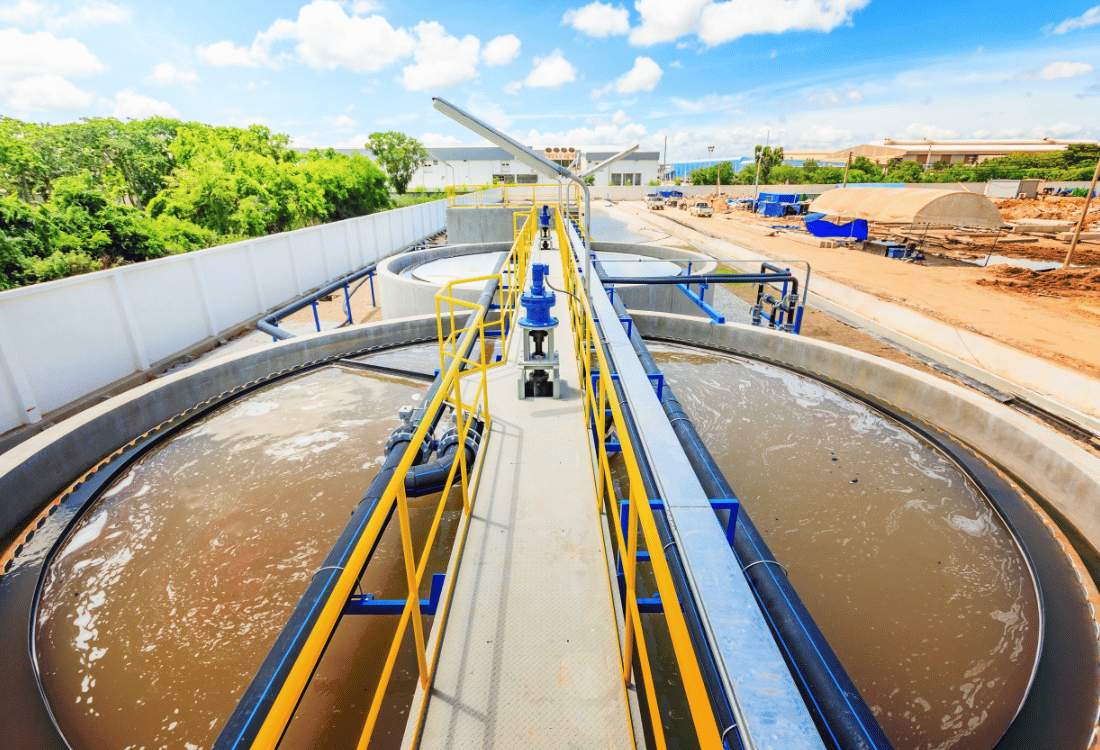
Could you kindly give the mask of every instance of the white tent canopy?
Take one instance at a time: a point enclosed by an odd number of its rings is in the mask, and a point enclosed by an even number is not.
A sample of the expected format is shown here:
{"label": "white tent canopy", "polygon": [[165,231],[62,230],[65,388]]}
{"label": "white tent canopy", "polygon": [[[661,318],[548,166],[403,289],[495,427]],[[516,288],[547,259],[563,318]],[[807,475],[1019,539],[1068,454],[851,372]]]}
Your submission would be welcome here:
{"label": "white tent canopy", "polygon": [[964,191],[915,188],[839,188],[824,193],[810,204],[809,213],[824,213],[827,219],[835,223],[845,223],[858,219],[881,223],[927,226],[958,226],[1000,228],[1004,222],[997,207],[985,196]]}

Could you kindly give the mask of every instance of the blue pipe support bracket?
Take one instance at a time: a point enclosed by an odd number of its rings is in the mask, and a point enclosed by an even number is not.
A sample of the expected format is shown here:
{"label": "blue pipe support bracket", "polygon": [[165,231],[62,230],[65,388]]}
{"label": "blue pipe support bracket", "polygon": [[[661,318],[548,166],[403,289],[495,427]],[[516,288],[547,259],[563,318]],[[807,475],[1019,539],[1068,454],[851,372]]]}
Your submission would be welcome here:
{"label": "blue pipe support bracket", "polygon": [[532,281],[531,288],[520,297],[520,302],[526,310],[526,315],[518,324],[525,328],[543,329],[556,327],[559,321],[550,315],[550,309],[554,306],[556,299],[554,292],[546,289],[544,285],[544,277],[549,271],[549,265],[536,263],[532,265]]}
{"label": "blue pipe support bracket", "polygon": [[725,320],[724,316],[708,303],[698,294],[692,291],[684,284],[676,284],[677,288],[684,293],[687,297],[710,317],[714,323],[724,324]]}

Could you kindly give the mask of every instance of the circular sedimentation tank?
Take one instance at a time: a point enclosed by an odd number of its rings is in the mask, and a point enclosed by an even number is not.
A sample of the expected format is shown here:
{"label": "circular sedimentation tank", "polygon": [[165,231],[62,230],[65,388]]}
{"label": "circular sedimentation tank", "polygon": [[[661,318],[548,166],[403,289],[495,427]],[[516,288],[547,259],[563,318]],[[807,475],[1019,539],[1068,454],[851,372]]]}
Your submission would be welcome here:
{"label": "circular sedimentation tank", "polygon": [[[434,317],[365,326],[301,339],[204,365],[137,388],[40,435],[4,457],[0,485],[38,477],[24,502],[42,517],[12,536],[21,549],[0,580],[1,669],[19,678],[2,738],[10,746],[72,747],[209,746],[278,631],[279,626],[373,476],[399,407],[423,393],[422,379],[354,370],[340,363],[350,357],[426,374],[439,365],[433,344]],[[1085,748],[1089,744],[1097,707],[1097,645],[1089,600],[1096,592],[1079,560],[1037,505],[1031,511],[1037,528],[1013,529],[951,451],[969,450],[945,435],[939,445],[920,431],[921,417],[897,397],[897,382],[867,376],[877,366],[913,391],[933,379],[820,343],[741,326],[716,327],[671,316],[640,316],[637,325],[664,340],[652,350],[708,446],[897,748],[990,748],[1013,723],[999,747]],[[282,747],[340,746],[355,742],[391,623],[366,616],[340,626]],[[380,597],[397,596],[404,581],[394,537],[389,534],[362,585]],[[415,662],[401,662],[383,742],[399,745],[416,674]],[[944,383],[951,430],[969,401]],[[33,615],[34,673],[20,661],[19,644],[26,648],[27,615]],[[1042,601],[1028,588],[1028,553],[1041,574]],[[419,261],[420,283],[438,285],[430,263]],[[1036,670],[1035,653],[1043,634],[1047,641]],[[41,603],[29,597],[41,580]],[[1041,609],[1051,627],[1040,633]]]}

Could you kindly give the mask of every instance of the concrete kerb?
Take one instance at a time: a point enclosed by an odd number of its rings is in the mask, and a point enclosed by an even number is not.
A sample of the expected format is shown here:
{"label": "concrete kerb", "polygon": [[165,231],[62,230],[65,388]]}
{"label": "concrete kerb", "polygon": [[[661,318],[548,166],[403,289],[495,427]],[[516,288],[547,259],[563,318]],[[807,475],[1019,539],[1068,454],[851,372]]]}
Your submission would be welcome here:
{"label": "concrete kerb", "polygon": [[208,361],[134,388],[86,410],[34,436],[0,456],[0,537],[8,533],[104,458],[130,443],[133,439],[197,406],[252,382],[317,361],[370,348],[382,348],[437,339],[435,314],[354,326],[298,337],[266,347]]}
{"label": "concrete kerb", "polygon": [[756,327],[734,324],[712,325],[681,316],[634,311],[630,312],[643,335],[764,359],[820,375],[860,391],[938,426],[977,449],[1020,478],[1058,510],[1095,546],[1100,548],[1100,460],[1058,434],[988,397],[908,367],[840,346]]}

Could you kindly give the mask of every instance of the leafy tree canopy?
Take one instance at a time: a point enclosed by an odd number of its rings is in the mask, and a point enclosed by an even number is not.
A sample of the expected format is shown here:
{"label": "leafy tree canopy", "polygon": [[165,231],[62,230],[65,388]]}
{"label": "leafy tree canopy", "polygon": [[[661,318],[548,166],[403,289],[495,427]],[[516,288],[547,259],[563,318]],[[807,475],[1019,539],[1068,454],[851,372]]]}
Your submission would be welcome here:
{"label": "leafy tree canopy", "polygon": [[431,156],[416,139],[399,132],[388,131],[372,133],[369,137],[366,146],[385,170],[395,191],[399,194],[404,194],[415,170]]}

